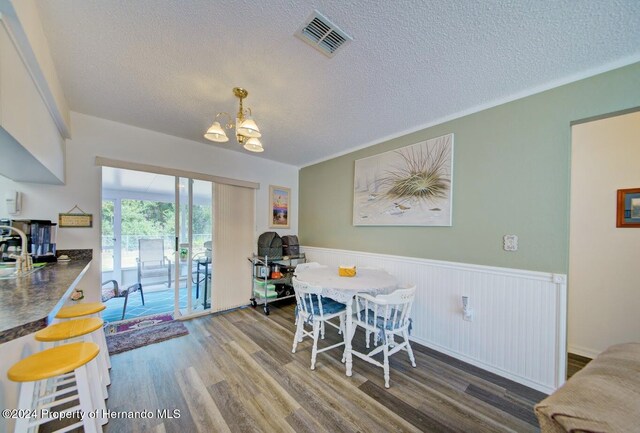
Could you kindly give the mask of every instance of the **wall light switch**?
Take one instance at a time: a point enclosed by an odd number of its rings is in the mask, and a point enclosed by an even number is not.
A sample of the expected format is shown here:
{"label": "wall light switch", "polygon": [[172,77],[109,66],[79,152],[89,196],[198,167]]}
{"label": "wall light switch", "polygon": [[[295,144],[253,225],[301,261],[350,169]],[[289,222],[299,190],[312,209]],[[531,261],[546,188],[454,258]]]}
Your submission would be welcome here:
{"label": "wall light switch", "polygon": [[516,235],[504,235],[503,240],[503,249],[506,251],[517,251],[518,249],[518,236]]}

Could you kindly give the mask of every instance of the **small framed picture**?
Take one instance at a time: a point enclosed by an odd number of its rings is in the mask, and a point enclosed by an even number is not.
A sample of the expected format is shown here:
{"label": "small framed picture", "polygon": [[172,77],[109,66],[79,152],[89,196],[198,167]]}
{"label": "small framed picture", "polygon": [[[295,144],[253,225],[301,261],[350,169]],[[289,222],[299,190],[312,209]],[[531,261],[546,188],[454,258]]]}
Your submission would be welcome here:
{"label": "small framed picture", "polygon": [[270,185],[269,190],[269,219],[270,221],[269,228],[290,228],[290,218],[289,211],[291,196],[290,188]]}
{"label": "small framed picture", "polygon": [[617,192],[617,220],[616,227],[623,227],[640,228],[640,188],[633,188],[631,189],[619,189]]}

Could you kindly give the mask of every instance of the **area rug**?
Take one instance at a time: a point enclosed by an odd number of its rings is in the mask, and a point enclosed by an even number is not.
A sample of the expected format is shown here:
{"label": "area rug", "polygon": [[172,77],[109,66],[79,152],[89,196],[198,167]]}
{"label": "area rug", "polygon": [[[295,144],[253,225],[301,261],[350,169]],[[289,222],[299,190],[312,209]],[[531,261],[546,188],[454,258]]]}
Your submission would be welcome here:
{"label": "area rug", "polygon": [[189,331],[183,323],[178,321],[167,321],[157,324],[137,329],[130,330],[106,336],[108,350],[110,355],[112,355],[177,337],[189,334]]}
{"label": "area rug", "polygon": [[140,329],[166,322],[169,322],[173,320],[173,315],[170,313],[161,314],[150,316],[137,318],[105,324],[105,333],[108,335],[134,330]]}

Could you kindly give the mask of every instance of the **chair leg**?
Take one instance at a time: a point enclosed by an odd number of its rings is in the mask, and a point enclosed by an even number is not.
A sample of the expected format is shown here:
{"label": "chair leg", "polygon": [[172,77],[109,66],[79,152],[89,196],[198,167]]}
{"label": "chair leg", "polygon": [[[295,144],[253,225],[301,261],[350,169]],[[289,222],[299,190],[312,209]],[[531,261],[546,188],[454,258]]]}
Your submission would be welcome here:
{"label": "chair leg", "polygon": [[143,291],[142,286],[141,284],[139,287],[139,289],[142,301],[142,305],[144,306],[145,304]]}
{"label": "chair leg", "polygon": [[302,334],[303,332],[304,322],[300,317],[296,320],[298,320],[296,327],[296,331],[294,337],[292,352],[293,353],[295,353],[298,342],[302,341]]}
{"label": "chair leg", "polygon": [[[383,365],[384,372],[385,388],[389,388],[390,373],[389,372],[389,366],[388,351],[389,347],[387,343],[387,341],[382,342],[383,345],[384,343],[383,350],[383,354],[384,358]],[[385,341],[387,336],[385,334]]]}
{"label": "chair leg", "polygon": [[323,321],[324,322],[320,322],[321,330],[321,339],[324,339],[325,337],[325,322]]}
{"label": "chair leg", "polygon": [[367,330],[366,330],[365,334],[365,338],[366,348],[369,349],[370,347],[370,341],[371,331]]}
{"label": "chair leg", "polygon": [[339,331],[338,333],[339,335],[344,334],[345,325],[344,324],[345,317],[344,315],[340,315],[339,318],[340,323],[339,324]]}
{"label": "chair leg", "polygon": [[317,355],[317,351],[318,339],[320,331],[320,322],[314,319],[313,324],[313,344],[311,362],[311,370],[315,370],[315,364]]}
{"label": "chair leg", "polygon": [[406,349],[408,353],[409,357],[410,360],[413,367],[416,367],[416,364],[413,352],[412,351],[409,340],[408,331],[404,330],[406,331],[403,331],[403,337],[406,343]]}
{"label": "chair leg", "polygon": [[121,320],[124,320],[125,316],[129,293],[127,292],[125,295],[125,299],[124,303],[122,316]]}
{"label": "chair leg", "polygon": [[199,272],[200,267],[199,265],[195,265],[197,266],[196,277],[196,299],[199,299],[199,289],[200,279],[199,274],[200,276],[200,270]]}

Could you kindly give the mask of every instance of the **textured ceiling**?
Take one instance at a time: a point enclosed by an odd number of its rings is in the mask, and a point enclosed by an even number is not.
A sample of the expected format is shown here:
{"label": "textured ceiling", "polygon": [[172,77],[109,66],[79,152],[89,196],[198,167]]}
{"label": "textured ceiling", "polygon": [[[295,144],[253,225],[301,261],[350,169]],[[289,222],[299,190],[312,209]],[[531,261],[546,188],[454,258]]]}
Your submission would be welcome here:
{"label": "textured ceiling", "polygon": [[[202,137],[217,111],[236,112],[238,103],[231,90],[235,85],[247,88],[250,96],[245,100],[262,132],[265,158],[301,166],[417,129],[449,117],[618,66],[640,61],[640,1],[636,0],[481,0],[441,0],[349,1],[263,0],[38,0],[41,17],[62,85],[71,110],[213,145],[245,152],[232,137],[228,143],[213,144]],[[355,39],[331,60],[293,36],[315,7]]]}

